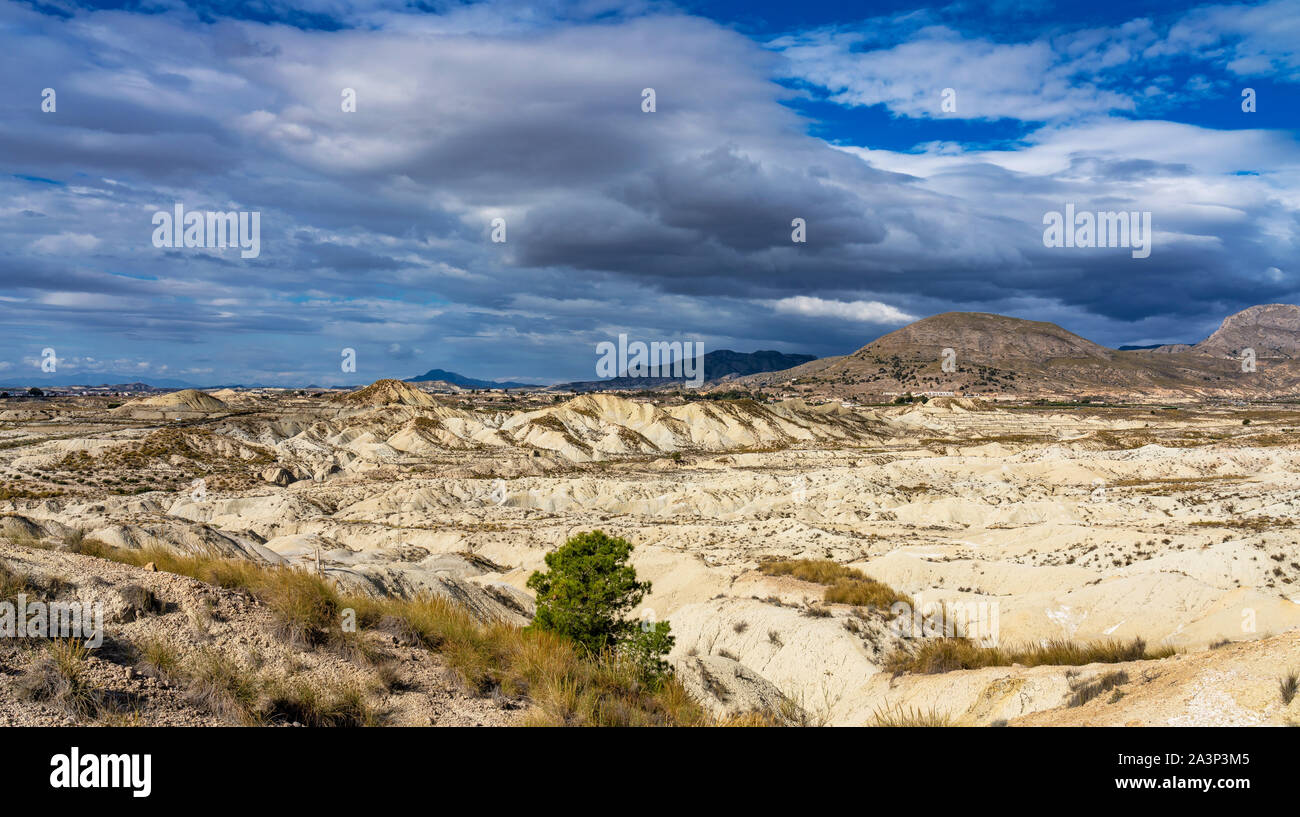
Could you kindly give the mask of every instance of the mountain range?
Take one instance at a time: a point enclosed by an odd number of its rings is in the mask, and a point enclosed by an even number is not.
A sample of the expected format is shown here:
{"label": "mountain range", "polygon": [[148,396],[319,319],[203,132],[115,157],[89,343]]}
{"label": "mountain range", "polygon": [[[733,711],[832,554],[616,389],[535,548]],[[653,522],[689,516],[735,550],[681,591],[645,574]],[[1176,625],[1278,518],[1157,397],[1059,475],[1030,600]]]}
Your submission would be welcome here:
{"label": "mountain range", "polygon": [[464,388],[475,389],[498,388],[538,388],[537,384],[532,384],[509,381],[486,381],[468,377],[455,372],[434,368],[419,376],[408,379],[404,382],[446,382]]}

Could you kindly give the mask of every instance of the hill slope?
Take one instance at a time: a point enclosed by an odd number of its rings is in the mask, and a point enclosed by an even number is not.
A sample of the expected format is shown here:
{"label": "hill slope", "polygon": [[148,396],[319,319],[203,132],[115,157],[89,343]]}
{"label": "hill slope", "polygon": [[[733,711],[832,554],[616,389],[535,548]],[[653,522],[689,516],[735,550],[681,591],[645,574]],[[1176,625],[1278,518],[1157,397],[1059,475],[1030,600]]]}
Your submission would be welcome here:
{"label": "hill slope", "polygon": [[350,406],[365,407],[396,405],[419,406],[434,406],[439,404],[434,398],[418,388],[394,379],[381,379],[359,390],[333,397],[330,401]]}
{"label": "hill slope", "polygon": [[895,355],[907,360],[938,359],[945,347],[959,351],[961,361],[992,363],[1014,360],[1045,361],[1054,358],[1091,358],[1106,360],[1113,356],[1113,351],[1078,336],[1052,323],[1026,320],[987,313],[949,312],[919,320],[884,336],[854,352],[852,356],[877,358]]}
{"label": "hill slope", "polygon": [[1254,306],[1225,318],[1221,326],[1209,337],[1192,347],[1195,351],[1209,354],[1236,357],[1242,349],[1253,348],[1258,356],[1290,359],[1300,357],[1300,306],[1285,304],[1268,304]]}

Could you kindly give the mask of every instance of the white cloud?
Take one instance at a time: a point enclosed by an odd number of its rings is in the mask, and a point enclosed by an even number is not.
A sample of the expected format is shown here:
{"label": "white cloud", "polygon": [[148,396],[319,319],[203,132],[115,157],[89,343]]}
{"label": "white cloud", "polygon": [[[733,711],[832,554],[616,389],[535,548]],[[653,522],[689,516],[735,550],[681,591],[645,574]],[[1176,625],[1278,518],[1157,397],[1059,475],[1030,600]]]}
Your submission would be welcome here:
{"label": "white cloud", "polygon": [[892,306],[881,302],[861,300],[853,301],[837,301],[808,296],[793,296],[771,302],[773,309],[779,313],[792,314],[807,317],[830,317],[861,322],[885,324],[906,323],[916,320],[916,316],[910,315]]}
{"label": "white cloud", "polygon": [[44,236],[32,242],[29,248],[34,252],[44,254],[73,254],[87,252],[97,247],[100,243],[100,239],[90,234],[64,232],[57,234]]}
{"label": "white cloud", "polygon": [[[1135,102],[1164,103],[1223,94],[1224,70],[1240,77],[1268,77],[1279,82],[1300,81],[1300,0],[1275,0],[1254,5],[1240,4],[1201,7],[1166,25],[1141,17],[1116,26],[1055,32],[1016,43],[970,36],[944,25],[925,25],[929,13],[910,13],[864,21],[856,26],[813,29],[777,38],[767,45],[788,59],[788,75],[825,90],[832,102],[847,106],[885,105],[893,114],[919,118],[1010,118],[1026,121],[1071,121],[1135,109]],[[1201,62],[1206,70],[1177,87],[1165,71],[1167,59]],[[957,111],[942,111],[939,93],[947,87],[956,90]]]}
{"label": "white cloud", "polygon": [[[1021,43],[1001,43],[966,37],[947,27],[933,27],[917,33],[912,39],[887,48],[863,49],[869,35],[853,31],[821,30],[776,40],[772,43],[789,61],[792,75],[829,91],[831,101],[848,106],[886,105],[892,112],[910,117],[995,119],[1003,117],[1035,121],[1063,119],[1134,108],[1128,96],[1104,89],[1090,78],[1088,68],[1113,63],[1124,50],[1116,51],[1101,44],[1069,50],[1069,43],[1043,40]],[[955,111],[941,109],[941,92],[949,88],[955,91]]]}

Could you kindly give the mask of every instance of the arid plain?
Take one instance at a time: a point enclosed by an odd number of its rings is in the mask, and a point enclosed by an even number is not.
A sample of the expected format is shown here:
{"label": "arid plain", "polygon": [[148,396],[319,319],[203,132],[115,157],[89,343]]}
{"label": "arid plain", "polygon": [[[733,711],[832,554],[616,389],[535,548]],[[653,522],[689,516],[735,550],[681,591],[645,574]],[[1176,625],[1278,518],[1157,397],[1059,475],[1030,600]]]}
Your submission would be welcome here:
{"label": "arid plain", "polygon": [[[526,623],[533,607],[525,582],[547,553],[576,532],[599,529],[634,543],[633,565],[654,587],[637,614],[670,622],[677,642],[671,660],[686,689],[716,715],[775,710],[806,723],[857,725],[888,722],[891,713],[956,725],[1078,725],[1281,724],[1300,720],[1300,703],[1281,699],[1278,680],[1300,665],[1300,550],[1293,527],[1300,495],[1300,410],[1286,405],[1032,405],[949,398],[896,406],[612,395],[433,395],[408,383],[382,381],[354,393],[265,390],[184,391],[111,405],[103,398],[7,401],[0,411],[3,559],[47,583],[53,575],[84,589],[163,581],[166,574],[101,561],[77,544],[90,541],[121,550],[151,548],[296,566],[360,595],[410,597],[431,593],[453,599],[481,619]],[[1011,664],[938,672],[898,668],[931,637],[900,631],[885,606],[838,602],[825,585],[769,569],[780,560],[819,560],[859,571],[922,609],[991,611],[998,644],[1008,649],[1050,642],[1145,642],[1152,659],[1076,666]],[[186,579],[157,616],[114,615],[108,627],[128,642],[141,627],[168,629],[179,651],[220,650],[243,662],[253,641],[306,674],[349,672],[263,636],[243,606],[194,630],[196,598],[219,591]],[[529,710],[528,695],[473,694],[445,673],[374,692],[403,723],[512,723]],[[108,652],[91,660],[100,676],[147,701],[134,715],[146,722],[208,722],[165,684],[111,664],[132,662]],[[0,691],[0,718],[8,722],[69,722],[5,691]],[[5,673],[18,677],[27,658],[11,652]],[[421,661],[407,655],[402,672],[420,674]]]}

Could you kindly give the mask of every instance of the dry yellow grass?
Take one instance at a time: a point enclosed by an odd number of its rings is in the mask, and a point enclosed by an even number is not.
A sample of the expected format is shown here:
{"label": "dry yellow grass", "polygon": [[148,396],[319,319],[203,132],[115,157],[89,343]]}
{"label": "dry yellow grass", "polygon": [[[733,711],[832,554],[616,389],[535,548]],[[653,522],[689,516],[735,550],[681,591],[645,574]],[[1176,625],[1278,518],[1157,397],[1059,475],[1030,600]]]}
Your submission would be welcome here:
{"label": "dry yellow grass", "polygon": [[1168,646],[1148,649],[1145,641],[1139,638],[1126,642],[1113,640],[1092,642],[1078,642],[1059,640],[1016,647],[987,647],[963,638],[926,639],[915,652],[899,650],[886,659],[886,668],[895,673],[931,674],[970,669],[1017,664],[1028,667],[1045,665],[1078,666],[1093,663],[1114,663],[1165,658],[1175,654],[1176,650]]}
{"label": "dry yellow grass", "polygon": [[823,595],[824,602],[889,609],[895,602],[913,603],[910,597],[897,591],[882,583],[867,576],[859,570],[847,567],[828,560],[811,560],[803,559],[765,562],[759,565],[759,570],[767,575],[780,576],[790,576],[797,579],[828,586]]}

